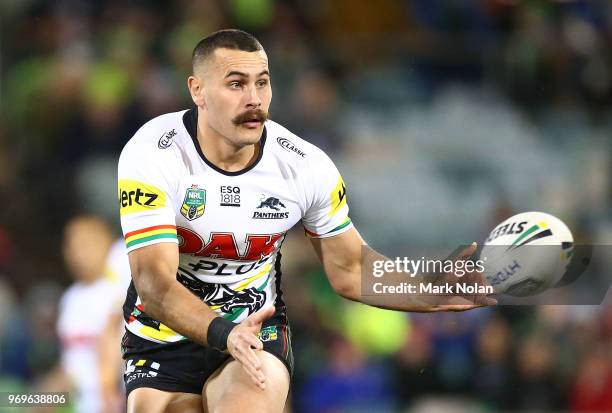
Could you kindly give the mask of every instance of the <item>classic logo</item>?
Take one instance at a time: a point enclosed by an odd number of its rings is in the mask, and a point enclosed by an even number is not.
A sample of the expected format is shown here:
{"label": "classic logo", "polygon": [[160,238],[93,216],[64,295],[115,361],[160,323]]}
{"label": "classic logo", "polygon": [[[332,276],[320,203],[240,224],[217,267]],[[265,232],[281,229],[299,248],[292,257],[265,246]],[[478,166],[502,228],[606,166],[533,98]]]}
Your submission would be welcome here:
{"label": "classic logo", "polygon": [[289,215],[289,211],[281,211],[281,209],[286,209],[286,207],[278,198],[272,197],[267,197],[263,194],[259,204],[256,209],[270,209],[274,211],[280,211],[278,212],[254,211],[252,218],[255,219],[286,219]]}
{"label": "classic logo", "polygon": [[338,180],[336,185],[330,194],[331,204],[331,208],[328,214],[330,216],[335,215],[347,202],[346,192],[346,188],[341,176],[339,176]]}
{"label": "classic logo", "polygon": [[201,217],[204,213],[206,201],[206,191],[203,189],[199,189],[196,184],[191,186],[193,187],[187,189],[183,203],[181,207],[181,214],[187,219],[191,221]]}
{"label": "classic logo", "polygon": [[277,141],[281,147],[288,151],[293,152],[302,157],[305,157],[306,155],[303,151],[296,147],[291,141],[286,138],[281,137],[277,137]]}
{"label": "classic logo", "polygon": [[160,138],[158,142],[158,148],[161,149],[165,149],[171,146],[173,142],[173,137],[177,135],[177,133],[174,128],[173,130],[164,133]]}
{"label": "classic logo", "polygon": [[166,201],[166,197],[164,192],[155,186],[143,183],[139,181],[127,179],[120,179],[118,186],[118,195],[120,206],[120,214],[124,215],[132,213],[148,211],[165,207]]}

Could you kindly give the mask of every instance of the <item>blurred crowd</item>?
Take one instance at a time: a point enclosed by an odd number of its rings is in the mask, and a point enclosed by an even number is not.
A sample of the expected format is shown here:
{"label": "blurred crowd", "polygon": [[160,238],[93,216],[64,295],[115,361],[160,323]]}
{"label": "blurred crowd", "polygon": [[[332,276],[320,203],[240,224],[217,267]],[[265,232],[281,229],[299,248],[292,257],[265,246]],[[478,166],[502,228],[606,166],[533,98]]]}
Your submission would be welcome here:
{"label": "blurred crowd", "polygon": [[[237,27],[257,35],[269,55],[274,95],[270,117],[330,153],[346,180],[352,217],[366,241],[386,253],[400,255],[406,244],[480,242],[492,226],[516,212],[542,209],[566,220],[578,242],[606,244],[612,237],[612,4],[606,0],[546,1],[496,0],[379,0],[375,2],[348,0],[195,0],[163,1],[7,0],[0,2],[1,61],[0,108],[0,252],[0,389],[29,388],[45,378],[58,362],[62,348],[56,328],[58,303],[74,272],[61,259],[65,224],[78,213],[92,213],[105,219],[119,236],[116,196],[116,164],[121,147],[144,122],[160,114],[190,107],[186,83],[193,46],[205,35],[220,28]],[[294,332],[293,342],[297,366],[291,397],[294,412],[485,411],[612,411],[612,306],[503,307],[460,314],[408,315],[366,308],[336,298],[312,256],[305,256],[302,237],[294,233],[287,245],[284,285]]]}

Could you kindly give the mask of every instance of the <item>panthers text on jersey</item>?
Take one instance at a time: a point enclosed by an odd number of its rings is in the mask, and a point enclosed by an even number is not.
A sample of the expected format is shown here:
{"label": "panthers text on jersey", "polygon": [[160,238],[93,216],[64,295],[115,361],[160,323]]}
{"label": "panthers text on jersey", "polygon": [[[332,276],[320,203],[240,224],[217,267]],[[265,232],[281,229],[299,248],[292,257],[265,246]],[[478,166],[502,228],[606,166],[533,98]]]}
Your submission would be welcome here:
{"label": "panthers text on jersey", "polygon": [[[326,154],[273,121],[265,121],[258,158],[248,167],[238,172],[228,172],[220,169],[206,159],[197,140],[197,108],[162,115],[146,123],[125,146],[120,157],[118,191],[122,227],[128,252],[150,245],[163,242],[178,243],[180,261],[176,279],[224,318],[238,323],[270,302],[284,312],[281,289],[280,248],[287,231],[301,220],[307,235],[314,237],[326,237],[339,234],[351,228],[345,186],[336,167]],[[185,338],[145,313],[132,282],[124,306],[124,315],[128,330],[141,337],[159,343],[174,342]]]}

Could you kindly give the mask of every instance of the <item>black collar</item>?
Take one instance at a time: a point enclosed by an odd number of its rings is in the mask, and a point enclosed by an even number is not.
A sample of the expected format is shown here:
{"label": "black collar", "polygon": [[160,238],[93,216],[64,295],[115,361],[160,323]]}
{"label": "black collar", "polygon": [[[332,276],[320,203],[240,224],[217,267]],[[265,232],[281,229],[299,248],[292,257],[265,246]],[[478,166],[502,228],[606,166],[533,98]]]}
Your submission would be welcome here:
{"label": "black collar", "polygon": [[222,174],[229,176],[235,176],[240,175],[249,171],[255,167],[258,164],[262,157],[266,140],[267,132],[265,125],[260,140],[260,146],[257,158],[250,166],[241,170],[233,172],[226,171],[218,167],[208,160],[203,153],[197,138],[197,126],[198,114],[197,107],[192,108],[183,114],[183,123],[193,142],[196,150],[203,161],[214,170]]}

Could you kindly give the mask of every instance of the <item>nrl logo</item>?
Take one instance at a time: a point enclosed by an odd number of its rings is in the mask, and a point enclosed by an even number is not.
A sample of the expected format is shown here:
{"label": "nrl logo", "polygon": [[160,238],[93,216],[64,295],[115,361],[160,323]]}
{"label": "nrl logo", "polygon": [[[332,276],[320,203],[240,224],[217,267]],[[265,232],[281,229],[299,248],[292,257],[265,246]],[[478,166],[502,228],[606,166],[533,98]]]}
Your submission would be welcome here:
{"label": "nrl logo", "polygon": [[188,221],[194,220],[202,216],[204,213],[206,201],[206,191],[203,189],[199,189],[196,184],[191,186],[193,187],[187,189],[183,203],[181,207],[181,213]]}
{"label": "nrl logo", "polygon": [[278,336],[277,326],[267,326],[262,328],[258,334],[259,339],[263,342],[265,342],[277,340]]}

